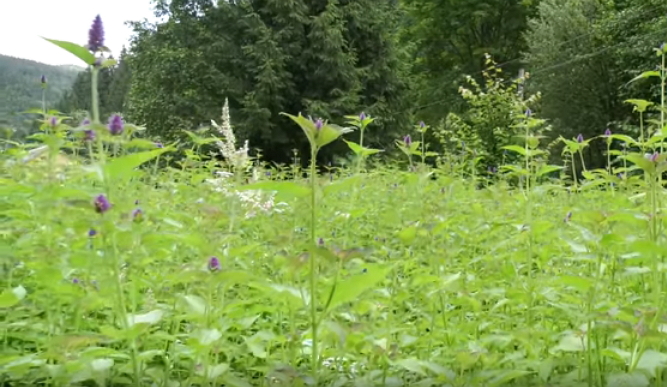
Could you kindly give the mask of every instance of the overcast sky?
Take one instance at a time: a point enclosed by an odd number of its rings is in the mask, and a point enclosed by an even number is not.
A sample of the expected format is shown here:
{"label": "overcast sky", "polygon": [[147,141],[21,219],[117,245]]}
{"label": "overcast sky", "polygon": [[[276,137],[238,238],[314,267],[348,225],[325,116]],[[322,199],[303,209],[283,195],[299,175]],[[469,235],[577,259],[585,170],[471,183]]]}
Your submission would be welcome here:
{"label": "overcast sky", "polygon": [[40,36],[52,39],[69,41],[83,45],[87,44],[88,31],[96,15],[100,14],[104,25],[106,46],[110,48],[114,56],[118,55],[123,45],[127,45],[132,31],[124,22],[145,19],[154,20],[150,0],[0,0],[0,54],[29,59],[54,65],[71,64],[84,66],[78,58],[44,40]]}

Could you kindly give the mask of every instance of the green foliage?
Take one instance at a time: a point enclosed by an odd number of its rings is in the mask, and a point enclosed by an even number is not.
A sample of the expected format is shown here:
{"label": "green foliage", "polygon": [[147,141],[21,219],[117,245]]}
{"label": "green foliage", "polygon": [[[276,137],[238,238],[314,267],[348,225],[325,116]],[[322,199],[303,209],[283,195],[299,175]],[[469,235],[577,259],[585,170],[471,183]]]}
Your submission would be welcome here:
{"label": "green foliage", "polygon": [[15,135],[17,139],[24,137],[31,131],[34,126],[31,122],[35,115],[27,115],[20,114],[31,109],[42,107],[42,99],[44,90],[41,86],[40,79],[42,75],[46,76],[47,86],[44,96],[46,101],[47,109],[52,109],[61,97],[71,86],[77,75],[83,69],[73,66],[53,66],[28,60],[0,55],[0,127],[10,127],[17,131]]}
{"label": "green foliage", "polygon": [[419,116],[426,121],[436,121],[449,112],[462,112],[462,102],[457,96],[458,85],[464,80],[464,74],[470,74],[478,82],[484,82],[481,73],[486,67],[483,55],[488,54],[501,63],[506,71],[515,75],[522,64],[517,60],[527,45],[522,35],[529,19],[536,11],[538,0],[407,0],[402,2],[407,15],[403,31],[403,42],[410,45],[413,56],[413,66],[414,80],[419,86]]}
{"label": "green foliage", "polygon": [[[379,129],[370,133],[367,142],[379,146],[389,144],[388,137],[406,125],[406,86],[403,80],[395,42],[395,7],[391,1],[366,1],[317,3],[296,0],[287,2],[222,2],[216,7],[201,6],[199,13],[186,11],[197,2],[187,1],[161,9],[170,19],[158,26],[135,25],[137,35],[132,46],[130,63],[133,75],[129,104],[131,118],[147,126],[149,132],[174,139],[182,136],[182,130],[207,125],[209,119],[217,113],[225,98],[229,98],[230,111],[239,137],[250,140],[251,146],[263,149],[265,158],[275,161],[289,161],[292,148],[307,154],[307,141],[297,133],[299,129],[278,114],[283,111],[301,113],[333,121],[340,120],[346,115],[362,109],[384,119],[376,124]],[[327,154],[345,150],[344,143],[323,150],[324,158],[331,158]]]}
{"label": "green foliage", "polygon": [[[482,73],[484,81],[481,85],[472,77],[467,77],[467,85],[458,90],[468,105],[462,114],[450,113],[435,131],[435,136],[441,144],[445,159],[461,161],[472,156],[480,171],[516,161],[516,155],[507,153],[505,146],[519,144],[523,146],[527,118],[526,113],[529,106],[534,106],[539,102],[540,94],[521,97],[518,92],[519,82],[508,83],[503,76],[503,72],[491,58],[487,57],[487,69]],[[535,134],[541,134],[546,128]]]}

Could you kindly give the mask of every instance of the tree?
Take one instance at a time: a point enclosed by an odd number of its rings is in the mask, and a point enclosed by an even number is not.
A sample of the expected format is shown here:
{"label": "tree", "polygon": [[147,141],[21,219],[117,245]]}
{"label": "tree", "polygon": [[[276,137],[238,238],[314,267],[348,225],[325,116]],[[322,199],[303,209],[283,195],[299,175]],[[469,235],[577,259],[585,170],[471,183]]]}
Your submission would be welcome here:
{"label": "tree", "polygon": [[404,0],[404,6],[409,18],[405,22],[404,43],[412,42],[414,59],[413,70],[421,92],[419,100],[421,106],[420,117],[430,121],[437,121],[449,111],[460,111],[464,106],[464,101],[459,97],[457,90],[460,84],[465,81],[465,74],[472,75],[477,82],[483,82],[482,75],[484,68],[484,55],[489,54],[501,65],[506,73],[516,74],[521,65],[520,54],[526,46],[522,35],[527,25],[528,18],[536,12],[538,0]]}
{"label": "tree", "polygon": [[[240,139],[250,139],[251,146],[261,148],[264,156],[271,160],[285,162],[291,158],[293,148],[305,153],[307,146],[299,128],[278,113],[283,112],[316,116],[342,123],[342,115],[364,112],[380,117],[381,128],[368,138],[369,143],[378,146],[390,144],[402,128],[406,126],[407,86],[395,41],[397,6],[393,1],[364,0],[312,1],[299,0],[281,1],[245,1],[219,2],[216,7],[206,1],[184,0],[170,3],[156,2],[156,12],[169,18],[160,24],[135,23],[136,36],[132,42],[130,64],[134,75],[128,105],[132,120],[147,126],[148,133],[170,139],[179,138],[181,129],[195,128],[217,118],[224,99],[228,98],[233,125]],[[328,148],[328,152],[339,151],[341,146]]]}

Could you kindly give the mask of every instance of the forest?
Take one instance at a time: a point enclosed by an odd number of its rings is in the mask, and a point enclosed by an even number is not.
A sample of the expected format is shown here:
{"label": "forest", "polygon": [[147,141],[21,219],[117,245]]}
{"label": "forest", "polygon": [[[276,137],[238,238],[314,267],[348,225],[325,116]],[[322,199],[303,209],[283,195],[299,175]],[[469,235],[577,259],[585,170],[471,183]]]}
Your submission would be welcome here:
{"label": "forest", "polygon": [[72,54],[82,67],[52,66],[0,56],[0,126],[5,127],[0,154],[0,311],[0,386],[251,387],[465,386],[662,387],[667,379],[667,229],[665,180],[667,169],[667,1],[651,0],[151,0],[160,22],[130,21],[135,35],[121,52],[108,52],[103,14],[92,19],[85,46],[59,40],[57,27],[45,40]]}

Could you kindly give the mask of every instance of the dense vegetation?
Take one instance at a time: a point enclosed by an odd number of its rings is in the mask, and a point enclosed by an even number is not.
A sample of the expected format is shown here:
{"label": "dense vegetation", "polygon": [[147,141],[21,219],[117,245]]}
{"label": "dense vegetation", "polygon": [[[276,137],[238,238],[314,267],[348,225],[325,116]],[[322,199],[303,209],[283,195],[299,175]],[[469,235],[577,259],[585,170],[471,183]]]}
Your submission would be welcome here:
{"label": "dense vegetation", "polygon": [[[31,124],[35,117],[23,113],[29,110],[42,107],[43,97],[48,106],[54,106],[71,87],[77,75],[82,69],[74,66],[54,66],[23,59],[0,55],[0,128],[12,128],[18,131],[17,136],[23,138],[25,131],[36,130],[36,126]],[[41,76],[46,76],[47,85],[46,93],[41,86]]]}
{"label": "dense vegetation", "polygon": [[[663,386],[667,376],[667,297],[665,215],[667,45],[663,1],[526,0],[284,1],[233,1],[177,0],[156,2],[156,13],[170,17],[158,26],[135,24],[136,38],[116,62],[105,52],[102,19],[95,18],[86,47],[53,40],[88,65],[58,106],[70,112],[45,111],[29,144],[14,144],[1,155],[2,262],[0,383],[11,386],[446,386]],[[533,74],[515,81],[521,67]]]}

